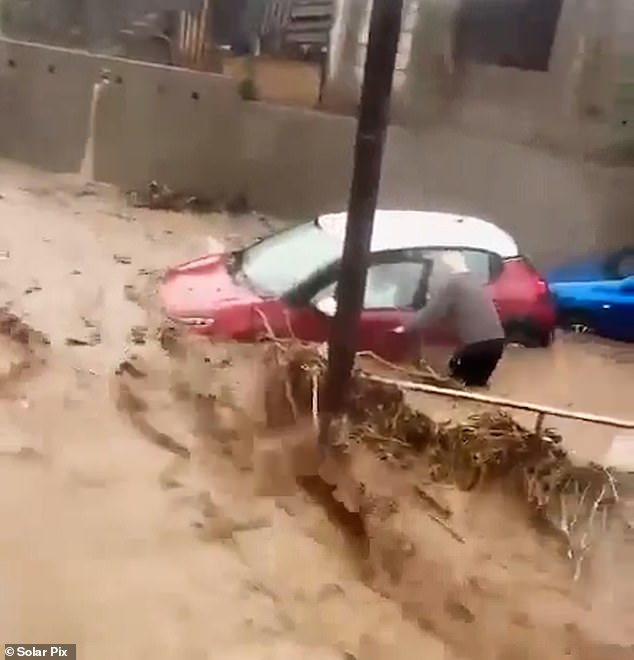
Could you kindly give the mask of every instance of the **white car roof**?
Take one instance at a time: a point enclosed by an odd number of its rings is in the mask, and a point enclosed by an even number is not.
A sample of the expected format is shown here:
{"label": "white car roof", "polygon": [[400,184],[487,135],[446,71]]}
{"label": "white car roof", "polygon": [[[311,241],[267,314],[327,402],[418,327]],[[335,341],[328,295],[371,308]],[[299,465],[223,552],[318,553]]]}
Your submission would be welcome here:
{"label": "white car roof", "polygon": [[[519,252],[516,242],[509,234],[494,224],[478,218],[441,212],[398,210],[376,210],[371,245],[371,252],[424,247],[458,247],[484,250],[498,254],[503,258],[510,258],[518,256]],[[319,226],[325,231],[342,240],[345,234],[347,213],[326,214],[318,218]]]}

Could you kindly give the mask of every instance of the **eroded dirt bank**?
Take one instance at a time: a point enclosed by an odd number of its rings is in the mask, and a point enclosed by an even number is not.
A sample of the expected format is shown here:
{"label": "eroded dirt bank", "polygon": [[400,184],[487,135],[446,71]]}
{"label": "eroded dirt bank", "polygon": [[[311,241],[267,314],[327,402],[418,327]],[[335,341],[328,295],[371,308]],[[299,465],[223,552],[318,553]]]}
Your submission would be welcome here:
{"label": "eroded dirt bank", "polygon": [[[3,429],[0,448],[1,576],[0,634],[4,640],[77,642],[87,657],[218,658],[440,658],[497,657],[504,660],[535,657],[535,635],[563,623],[567,634],[539,653],[547,658],[563,642],[574,658],[630,658],[632,610],[615,612],[614,603],[628,602],[626,568],[607,559],[584,581],[571,585],[570,566],[555,557],[499,497],[485,507],[441,489],[433,498],[453,510],[451,528],[464,544],[431,519],[420,502],[404,503],[390,520],[396,534],[403,526],[420,531],[425,565],[403,562],[395,545],[395,563],[401,570],[400,581],[379,573],[372,587],[359,562],[360,545],[335,511],[327,515],[313,496],[295,488],[265,498],[267,469],[250,472],[227,456],[221,433],[234,437],[235,413],[214,420],[214,438],[195,422],[190,402],[171,390],[175,368],[155,343],[135,345],[129,328],[148,323],[134,293],[147,290],[154,269],[207,251],[210,239],[263,231],[257,219],[192,216],[131,210],[112,192],[78,187],[74,181],[47,178],[1,165],[0,294],[17,316],[50,338],[50,344],[36,342],[36,358],[47,363],[16,380],[15,369],[0,401]],[[615,414],[628,414],[632,374],[629,354],[609,346],[563,343],[552,352],[510,352],[493,387],[501,393]],[[134,423],[115,406],[120,380],[113,376],[116,365],[136,352],[154,374],[139,387],[155,431]],[[566,441],[584,455],[601,454],[612,433],[574,425]],[[469,625],[498,627],[508,625],[508,644],[502,647],[494,634],[495,646],[468,649]],[[192,360],[175,370],[200,393],[224,380],[207,378],[207,369],[218,365]],[[239,367],[244,358],[232,348],[231,383],[241,391],[258,384]],[[2,340],[3,372],[23,358],[17,342]],[[275,469],[275,436],[263,443],[258,465]],[[167,437],[191,451],[189,461],[155,445]],[[373,484],[395,484],[393,475],[377,472]],[[428,402],[441,417],[452,409],[446,402]],[[438,606],[425,616],[421,606],[429,608],[432,593],[438,594]],[[589,630],[596,630],[596,647],[588,646]],[[360,457],[359,469],[375,469]],[[618,565],[619,580],[610,573]]]}

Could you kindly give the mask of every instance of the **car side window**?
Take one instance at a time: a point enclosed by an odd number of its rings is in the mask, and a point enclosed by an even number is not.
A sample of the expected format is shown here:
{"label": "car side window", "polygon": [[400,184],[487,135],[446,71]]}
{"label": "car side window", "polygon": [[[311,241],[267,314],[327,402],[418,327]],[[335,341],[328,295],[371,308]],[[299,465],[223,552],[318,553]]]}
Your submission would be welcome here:
{"label": "car side window", "polygon": [[[422,261],[402,261],[391,263],[380,263],[371,265],[368,270],[366,287],[364,299],[364,309],[369,310],[398,308],[403,309],[419,308],[425,297],[421,291],[426,287],[427,263]],[[335,295],[336,283],[332,283],[315,296],[315,300],[321,299]]]}
{"label": "car side window", "polygon": [[629,277],[634,276],[634,252],[624,255],[619,261],[617,267],[617,272],[619,277],[624,279]]}

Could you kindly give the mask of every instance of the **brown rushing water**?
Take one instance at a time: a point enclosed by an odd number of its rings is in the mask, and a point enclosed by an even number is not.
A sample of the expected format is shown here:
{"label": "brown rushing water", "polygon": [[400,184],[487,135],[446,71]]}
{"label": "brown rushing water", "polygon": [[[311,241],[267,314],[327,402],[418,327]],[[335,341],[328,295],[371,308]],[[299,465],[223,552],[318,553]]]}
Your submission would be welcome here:
{"label": "brown rushing water", "polygon": [[[41,175],[3,162],[0,166],[0,298],[33,327],[49,334],[48,365],[41,376],[17,386],[0,404],[0,516],[0,635],[5,642],[80,643],[82,658],[225,658],[248,659],[343,658],[345,650],[362,658],[453,658],[443,643],[403,617],[399,608],[364,586],[336,528],[321,511],[298,495],[291,506],[264,498],[242,514],[253,521],[230,541],[203,542],[192,524],[199,514],[195,488],[164,490],[158,480],[167,456],[147,443],[116,411],[110,399],[111,373],[130,346],[129,327],[147,322],[143,311],[124,296],[124,285],[144,286],[148,271],[204,253],[212,240],[230,240],[265,230],[255,218],[229,220],[219,215],[204,217],[130,209],[109,189],[81,189],[73,179]],[[510,350],[494,381],[493,391],[513,397],[617,415],[632,414],[632,353],[622,347],[566,341],[547,351]],[[585,457],[603,453],[613,431],[566,422],[567,442]],[[217,472],[213,486],[227,501],[240,501],[242,487],[231,474]],[[97,329],[102,341],[94,346],[66,346],[66,338],[85,339]],[[0,366],[5,372],[16,355],[6,342],[0,344]],[[438,401],[434,410],[443,415],[452,406]],[[17,454],[21,446],[34,449],[32,454]]]}

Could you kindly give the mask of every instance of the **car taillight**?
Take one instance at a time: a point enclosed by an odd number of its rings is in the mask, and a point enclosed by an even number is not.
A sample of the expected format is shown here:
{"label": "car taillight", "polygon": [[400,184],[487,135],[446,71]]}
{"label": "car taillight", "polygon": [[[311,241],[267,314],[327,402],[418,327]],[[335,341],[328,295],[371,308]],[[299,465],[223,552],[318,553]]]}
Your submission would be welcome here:
{"label": "car taillight", "polygon": [[524,265],[531,277],[535,283],[535,289],[537,300],[551,300],[551,293],[547,281],[542,277],[529,258],[523,255],[518,258],[518,262]]}
{"label": "car taillight", "polygon": [[537,283],[537,295],[540,300],[546,300],[550,299],[550,291],[547,283],[543,278],[538,278]]}

